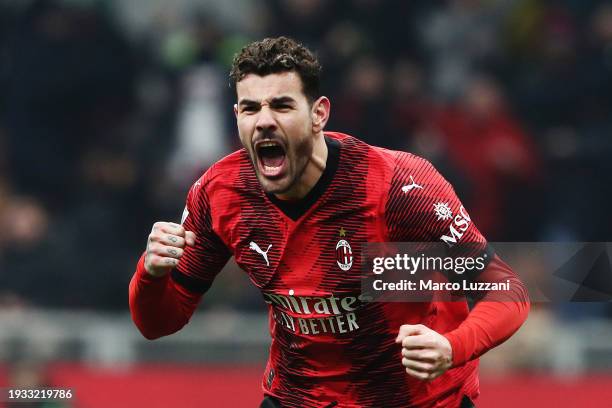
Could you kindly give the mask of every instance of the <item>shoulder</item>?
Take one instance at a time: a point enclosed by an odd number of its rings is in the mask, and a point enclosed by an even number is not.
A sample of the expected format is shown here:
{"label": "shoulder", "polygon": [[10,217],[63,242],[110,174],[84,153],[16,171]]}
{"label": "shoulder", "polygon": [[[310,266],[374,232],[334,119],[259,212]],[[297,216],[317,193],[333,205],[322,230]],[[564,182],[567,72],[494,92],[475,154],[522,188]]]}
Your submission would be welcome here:
{"label": "shoulder", "polygon": [[448,193],[448,189],[452,190],[451,186],[429,160],[409,152],[399,151],[377,147],[373,147],[374,152],[379,156],[379,162],[387,168],[390,175],[389,180],[390,185],[389,196],[403,196],[410,192],[413,197],[437,196],[441,193]]}
{"label": "shoulder", "polygon": [[249,166],[251,166],[248,155],[243,148],[226,156],[215,163],[206,170],[192,185],[188,193],[188,200],[201,202],[205,201],[209,204],[216,197],[225,196],[227,192],[234,190],[239,183],[243,173],[248,173]]}
{"label": "shoulder", "polygon": [[241,172],[251,164],[245,149],[240,149],[230,154],[219,160],[207,169],[192,186],[191,189],[195,194],[202,190],[210,192],[225,185],[233,183],[240,177]]}
{"label": "shoulder", "polygon": [[425,174],[429,176],[439,174],[431,163],[427,159],[411,153],[403,151],[391,150],[379,147],[373,147],[374,151],[379,155],[382,162],[393,170],[394,178],[399,179],[403,179],[405,175],[411,175],[414,177],[415,173],[421,174]]}
{"label": "shoulder", "polygon": [[395,167],[384,211],[391,241],[421,241],[440,240],[451,246],[459,240],[464,235],[468,236],[467,242],[483,242],[484,239],[472,224],[471,219],[456,194],[453,187],[436,169],[428,160],[412,154],[401,152],[395,152]]}
{"label": "shoulder", "polygon": [[360,168],[367,167],[368,180],[374,188],[385,197],[394,197],[398,198],[406,195],[409,190],[413,198],[421,198],[432,194],[437,195],[443,192],[451,192],[452,188],[429,161],[422,157],[408,152],[392,150],[386,148],[370,145],[353,136],[336,132],[326,132],[326,136],[340,142],[342,147],[342,159],[354,173]]}
{"label": "shoulder", "polygon": [[386,151],[385,154],[389,156],[388,161],[392,163],[393,168],[392,172],[393,176],[390,180],[390,186],[388,195],[390,207],[397,202],[401,202],[415,206],[427,205],[428,206],[437,201],[454,197],[455,193],[452,186],[440,173],[429,160],[424,158],[410,153],[398,151]]}
{"label": "shoulder", "polygon": [[435,172],[433,165],[427,160],[414,154],[402,151],[398,151],[372,145],[366,143],[356,137],[346,134],[338,132],[325,132],[326,136],[339,141],[346,149],[350,155],[361,155],[366,154],[373,165],[382,166],[392,171],[403,170],[418,170],[431,172]]}
{"label": "shoulder", "polygon": [[456,197],[453,187],[436,169],[432,163],[426,159],[417,155],[405,152],[381,149],[381,153],[385,158],[385,163],[391,166],[390,172],[391,176],[387,178],[388,188],[384,210],[388,222],[401,229],[414,223],[429,224],[431,215],[438,204],[453,201]]}

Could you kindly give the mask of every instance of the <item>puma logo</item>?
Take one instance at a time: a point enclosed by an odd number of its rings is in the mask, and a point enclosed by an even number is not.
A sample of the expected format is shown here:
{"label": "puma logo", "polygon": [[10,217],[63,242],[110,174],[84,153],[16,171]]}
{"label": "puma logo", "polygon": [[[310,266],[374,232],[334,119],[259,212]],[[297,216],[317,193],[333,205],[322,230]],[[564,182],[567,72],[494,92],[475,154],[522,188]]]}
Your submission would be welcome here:
{"label": "puma logo", "polygon": [[248,248],[252,250],[263,256],[267,266],[269,266],[268,253],[270,249],[272,246],[272,244],[270,244],[265,252],[258,246],[258,244],[253,241],[251,241]]}
{"label": "puma logo", "polygon": [[411,184],[406,185],[402,187],[402,191],[405,193],[407,193],[411,190],[416,188],[419,189],[423,189],[423,187],[415,182],[412,175],[410,177]]}

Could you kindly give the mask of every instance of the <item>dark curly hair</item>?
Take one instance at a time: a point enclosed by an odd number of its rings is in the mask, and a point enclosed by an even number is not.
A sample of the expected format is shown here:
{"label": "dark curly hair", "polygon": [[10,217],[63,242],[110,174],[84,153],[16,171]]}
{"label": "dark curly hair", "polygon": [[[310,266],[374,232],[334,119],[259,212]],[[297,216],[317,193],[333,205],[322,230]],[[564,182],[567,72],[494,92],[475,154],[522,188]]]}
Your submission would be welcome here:
{"label": "dark curly hair", "polygon": [[235,89],[236,84],[249,74],[263,76],[275,73],[295,71],[302,81],[303,92],[311,103],[320,96],[320,78],[321,66],[314,54],[301,44],[292,39],[282,36],[275,38],[268,38],[248,44],[234,57],[230,74],[230,85]]}

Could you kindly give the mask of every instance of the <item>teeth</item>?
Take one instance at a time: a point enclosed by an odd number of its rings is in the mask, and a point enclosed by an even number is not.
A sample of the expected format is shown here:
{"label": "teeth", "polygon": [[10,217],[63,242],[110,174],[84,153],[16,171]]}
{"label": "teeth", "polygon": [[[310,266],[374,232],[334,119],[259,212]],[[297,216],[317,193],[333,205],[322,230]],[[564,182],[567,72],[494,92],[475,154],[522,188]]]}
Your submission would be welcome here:
{"label": "teeth", "polygon": [[262,142],[260,145],[260,147],[272,147],[277,146],[277,143],[275,142]]}
{"label": "teeth", "polygon": [[264,165],[264,169],[267,171],[269,171],[277,169],[277,168],[281,166],[275,167]]}

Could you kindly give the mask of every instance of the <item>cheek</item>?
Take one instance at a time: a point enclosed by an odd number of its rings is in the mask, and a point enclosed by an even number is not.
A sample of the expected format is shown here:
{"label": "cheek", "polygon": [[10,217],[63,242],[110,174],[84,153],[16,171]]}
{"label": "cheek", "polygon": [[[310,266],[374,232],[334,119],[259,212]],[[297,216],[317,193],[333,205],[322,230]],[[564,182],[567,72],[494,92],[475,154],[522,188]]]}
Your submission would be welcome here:
{"label": "cheek", "polygon": [[313,145],[313,139],[310,133],[305,133],[301,139],[297,140],[294,146],[295,152],[295,158],[300,162],[307,162],[312,153]]}
{"label": "cheek", "polygon": [[307,115],[299,118],[293,125],[293,130],[294,134],[298,135],[296,142],[301,145],[308,144],[312,140],[313,136],[313,131],[312,122],[311,118]]}
{"label": "cheek", "polygon": [[285,121],[282,126],[283,131],[288,138],[289,147],[288,151],[288,155],[293,162],[294,160],[299,168],[302,161],[307,161],[312,151],[313,141],[312,122],[307,114],[306,116],[293,117],[289,120]]}
{"label": "cheek", "polygon": [[243,146],[246,147],[248,147],[250,144],[246,135],[246,134],[239,129],[239,137]]}
{"label": "cheek", "polygon": [[248,120],[239,120],[237,124],[238,132],[239,133],[239,137],[244,147],[248,148],[249,147],[251,143],[252,135],[251,127]]}

